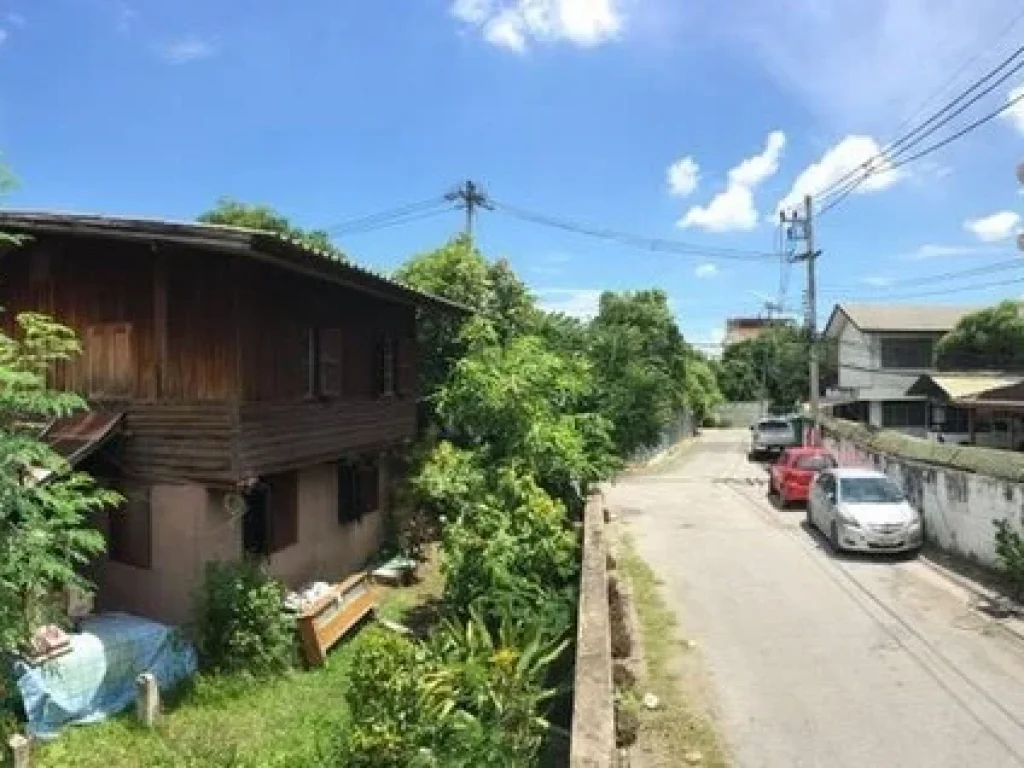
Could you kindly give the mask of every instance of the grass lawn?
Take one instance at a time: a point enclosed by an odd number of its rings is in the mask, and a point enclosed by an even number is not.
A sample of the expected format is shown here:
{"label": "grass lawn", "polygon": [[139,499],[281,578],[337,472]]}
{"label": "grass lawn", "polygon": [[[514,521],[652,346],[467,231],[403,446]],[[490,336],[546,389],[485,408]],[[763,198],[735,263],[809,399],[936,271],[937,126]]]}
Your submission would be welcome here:
{"label": "grass lawn", "polygon": [[[46,768],[113,768],[141,766],[161,768],[165,766],[255,768],[326,765],[323,747],[348,724],[348,712],[342,696],[352,647],[344,641],[335,648],[323,669],[296,671],[281,678],[264,681],[218,677],[201,677],[169,703],[157,729],[147,730],[138,726],[131,711],[103,724],[68,729],[59,739],[36,751],[34,764]],[[439,594],[441,583],[434,556],[423,566],[419,583],[400,589],[381,588],[379,613],[383,617],[401,622]]]}

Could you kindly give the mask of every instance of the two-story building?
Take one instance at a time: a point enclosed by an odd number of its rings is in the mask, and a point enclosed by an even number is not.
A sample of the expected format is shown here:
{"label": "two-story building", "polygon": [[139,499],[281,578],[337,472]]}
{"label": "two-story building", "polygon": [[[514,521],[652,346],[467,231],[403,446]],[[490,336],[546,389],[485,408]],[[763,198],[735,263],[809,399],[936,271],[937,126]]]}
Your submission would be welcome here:
{"label": "two-story building", "polygon": [[418,310],[462,313],[463,309],[269,233],[210,225],[72,215],[0,212],[0,231],[28,236],[27,243],[1,253],[0,303],[7,324],[22,310],[43,311],[78,332],[84,354],[55,371],[55,384],[84,394],[93,412],[52,426],[46,434],[73,462],[125,493],[128,502],[99,521],[108,536],[108,554],[95,568],[98,608],[128,611],[170,622],[185,621],[206,561],[237,559],[247,552],[266,558],[272,572],[294,587],[315,579],[336,579],[360,568],[379,546],[397,452],[415,437],[417,408],[416,321]]}
{"label": "two-story building", "polygon": [[[927,306],[839,303],[832,311],[824,332],[825,338],[830,342],[838,373],[838,390],[843,403],[834,408],[835,415],[881,427],[895,428],[921,435],[929,431],[928,398],[922,393],[907,393],[921,375],[935,371],[935,348],[939,339],[953,328],[961,318],[979,308],[956,306]],[[964,424],[948,424],[950,432],[967,432],[966,420]],[[965,414],[951,409],[950,419],[966,418]]]}

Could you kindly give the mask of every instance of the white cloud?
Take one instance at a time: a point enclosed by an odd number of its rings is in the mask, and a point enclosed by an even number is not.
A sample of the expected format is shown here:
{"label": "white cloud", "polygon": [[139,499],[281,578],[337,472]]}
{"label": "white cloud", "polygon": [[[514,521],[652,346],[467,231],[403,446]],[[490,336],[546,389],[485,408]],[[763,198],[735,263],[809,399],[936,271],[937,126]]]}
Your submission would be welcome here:
{"label": "white cloud", "polygon": [[725,190],[714,197],[707,206],[693,206],[677,224],[682,228],[696,227],[711,232],[745,231],[756,228],[758,217],[752,192],[748,187],[730,185]]}
{"label": "white cloud", "polygon": [[585,47],[595,46],[616,38],[622,31],[624,19],[621,9],[622,0],[454,0],[450,8],[452,15],[463,24],[479,30],[486,41],[497,46],[519,52],[525,51],[530,41],[547,43],[568,42]]}
{"label": "white cloud", "polygon": [[764,151],[760,154],[744,160],[737,166],[729,171],[728,177],[730,185],[736,185],[750,188],[755,187],[777,172],[780,157],[786,143],[786,137],[782,131],[776,130],[769,134]]}
{"label": "white cloud", "polygon": [[[722,13],[719,5],[709,4],[691,24],[708,39],[732,48],[736,55],[753,59],[758,68],[798,98],[816,116],[825,120],[834,130],[887,131],[917,113],[923,100],[940,88],[954,93],[1007,54],[1008,44],[993,46],[994,31],[1008,26],[1016,12],[1006,0],[898,0],[788,0],[782,13],[778,4],[756,0],[732,0],[728,13]],[[980,52],[982,59],[950,83],[950,74]]]}
{"label": "white cloud", "polygon": [[868,136],[850,135],[828,149],[817,162],[812,164],[799,174],[790,190],[779,203],[776,210],[788,210],[802,206],[805,195],[816,196],[841,180],[845,179],[836,191],[841,190],[858,178],[864,177],[864,181],[855,188],[855,193],[860,194],[882,191],[894,185],[905,176],[897,169],[892,169],[891,164],[885,157],[879,157],[881,148],[875,139]]}
{"label": "white cloud", "polygon": [[596,289],[540,289],[535,292],[540,306],[547,311],[556,312],[583,319],[588,319],[597,315],[599,307],[600,297],[603,291]]}
{"label": "white cloud", "polygon": [[924,244],[905,256],[911,260],[922,260],[951,257],[977,255],[991,253],[991,247],[964,245]]}
{"label": "white cloud", "polygon": [[996,242],[1010,238],[1019,230],[1021,219],[1020,215],[1011,211],[1001,211],[982,218],[966,220],[964,227],[982,241],[987,243]]}
{"label": "white cloud", "polygon": [[19,13],[13,12],[9,12],[4,15],[5,20],[12,26],[22,28],[27,25],[27,20],[25,16]]}
{"label": "white cloud", "polygon": [[693,206],[677,224],[682,228],[696,227],[711,232],[721,232],[750,230],[756,227],[758,219],[753,193],[754,188],[777,172],[780,156],[787,140],[782,131],[773,131],[767,138],[764,150],[759,154],[742,161],[728,172],[726,189],[718,194],[705,206]]}
{"label": "white cloud", "polygon": [[485,23],[483,29],[484,40],[494,45],[518,52],[525,52],[527,43],[523,29],[522,18],[510,11],[505,11]]}
{"label": "white cloud", "polygon": [[4,29],[0,27],[0,47],[4,44],[8,38],[8,32]]}
{"label": "white cloud", "polygon": [[861,279],[861,282],[871,286],[880,288],[889,286],[894,282],[893,278],[884,276],[866,276]]}
{"label": "white cloud", "polygon": [[191,35],[180,39],[166,43],[159,48],[160,55],[168,62],[175,65],[184,64],[211,57],[217,52],[212,43],[194,35]]}
{"label": "white cloud", "polygon": [[139,12],[133,7],[126,2],[114,2],[115,23],[117,31],[123,35],[127,35],[131,33],[133,25],[139,19]]}
{"label": "white cloud", "polygon": [[716,264],[710,262],[704,263],[697,266],[694,273],[697,278],[705,279],[715,277],[718,273],[718,268]]}
{"label": "white cloud", "polygon": [[[1024,98],[1008,108],[1002,115],[1013,122],[1018,131],[1024,134]],[[1011,102],[1021,97],[1024,93],[1024,84],[1010,91],[1007,97],[1007,103]]]}
{"label": "white cloud", "polygon": [[670,194],[677,196],[684,197],[694,193],[699,183],[699,167],[692,156],[687,156],[670,165],[667,171],[667,178]]}

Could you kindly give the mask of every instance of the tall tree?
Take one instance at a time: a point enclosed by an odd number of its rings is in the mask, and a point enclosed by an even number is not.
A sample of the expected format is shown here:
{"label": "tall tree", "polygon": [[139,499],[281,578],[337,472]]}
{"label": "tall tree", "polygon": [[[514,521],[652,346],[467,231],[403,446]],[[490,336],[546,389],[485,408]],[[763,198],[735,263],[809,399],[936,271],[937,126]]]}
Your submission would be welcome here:
{"label": "tall tree", "polygon": [[597,379],[600,410],[613,422],[615,439],[620,455],[628,457],[641,448],[657,444],[664,429],[675,420],[686,404],[686,346],[668,304],[667,295],[660,289],[636,292],[604,293],[600,300],[599,314],[590,325],[590,348]]}
{"label": "tall tree", "polygon": [[941,339],[937,347],[937,360],[939,368],[947,370],[1024,370],[1024,320],[1019,303],[1012,301],[1005,301],[995,306],[963,317],[955,327]]}
{"label": "tall tree", "polygon": [[[795,325],[784,325],[768,328],[756,338],[732,344],[725,349],[719,367],[719,383],[724,396],[731,401],[750,401],[766,398],[777,409],[788,410],[807,400],[809,389],[809,366],[810,342],[806,329]],[[829,358],[827,345],[819,342],[819,355],[825,367],[823,378],[826,378]]]}
{"label": "tall tree", "polygon": [[286,217],[267,205],[245,203],[226,197],[220,199],[214,208],[200,215],[197,220],[204,223],[232,226],[271,232],[302,243],[325,253],[339,261],[347,261],[345,253],[332,242],[328,233],[322,230],[307,230],[293,225]]}
{"label": "tall tree", "polygon": [[[519,336],[535,332],[542,317],[527,288],[503,258],[491,264],[477,248],[470,237],[463,235],[454,238],[442,247],[413,257],[396,272],[396,278],[411,287],[456,301],[474,310],[491,322],[500,342],[507,342]],[[455,361],[467,352],[460,333],[466,319],[449,315],[441,316],[432,313],[420,319],[421,391],[428,396],[436,392],[447,378]]]}

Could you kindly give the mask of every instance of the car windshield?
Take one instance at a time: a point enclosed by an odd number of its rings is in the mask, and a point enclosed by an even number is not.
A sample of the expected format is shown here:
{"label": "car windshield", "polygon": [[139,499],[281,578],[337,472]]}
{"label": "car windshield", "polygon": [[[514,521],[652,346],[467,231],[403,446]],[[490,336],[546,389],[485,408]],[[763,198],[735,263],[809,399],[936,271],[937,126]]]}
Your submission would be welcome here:
{"label": "car windshield", "polygon": [[845,503],[897,503],[904,500],[904,494],[892,481],[886,478],[870,477],[850,477],[840,479],[840,486],[841,500]]}
{"label": "car windshield", "polygon": [[830,455],[824,454],[799,456],[795,462],[795,467],[802,470],[819,471],[836,466],[836,462]]}
{"label": "car windshield", "polygon": [[788,422],[782,421],[766,421],[758,424],[758,430],[762,432],[789,432],[791,428]]}

